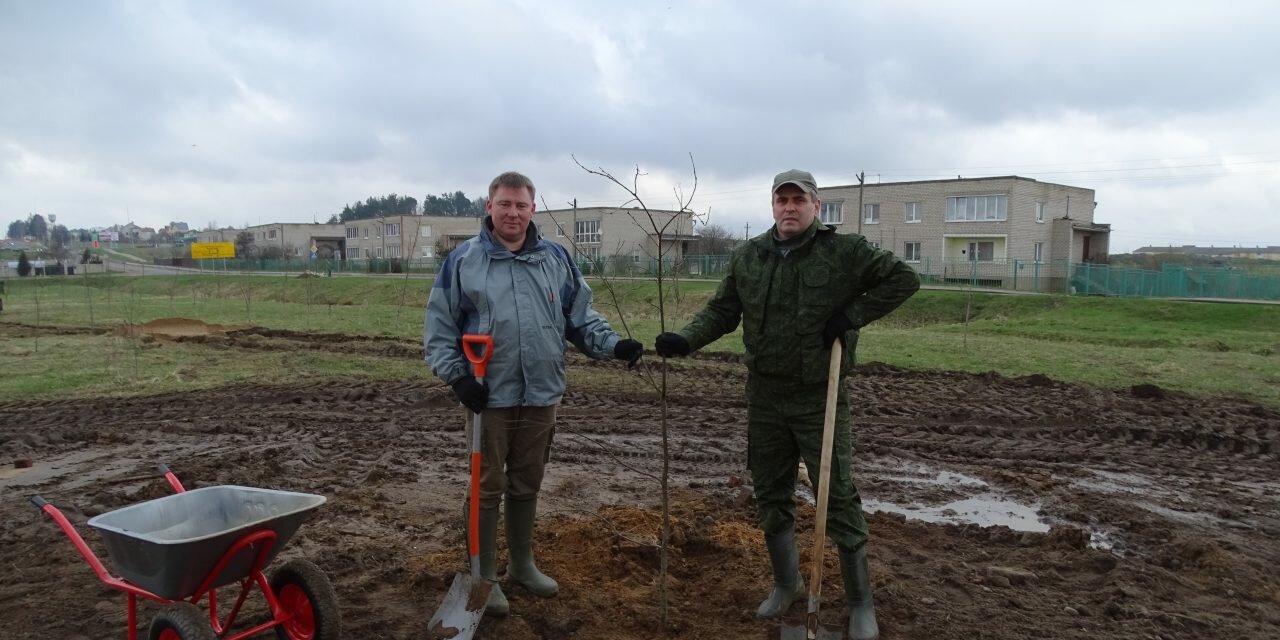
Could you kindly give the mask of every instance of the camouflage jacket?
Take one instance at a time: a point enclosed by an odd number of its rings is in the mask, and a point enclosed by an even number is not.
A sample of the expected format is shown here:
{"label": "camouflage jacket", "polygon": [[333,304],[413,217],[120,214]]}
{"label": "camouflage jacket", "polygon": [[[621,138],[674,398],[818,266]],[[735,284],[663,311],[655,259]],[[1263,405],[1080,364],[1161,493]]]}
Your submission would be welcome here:
{"label": "camouflage jacket", "polygon": [[836,311],[842,311],[854,325],[846,336],[841,375],[849,374],[854,363],[858,329],[894,310],[919,289],[918,275],[893,253],[872,247],[860,234],[841,234],[815,220],[803,237],[803,242],[789,251],[779,250],[772,229],[740,246],[731,256],[728,274],[704,309],[680,332],[695,350],[734,330],[742,320],[746,365],[752,374],[807,384],[826,382],[829,368],[829,350],[822,345],[822,331],[827,321]]}

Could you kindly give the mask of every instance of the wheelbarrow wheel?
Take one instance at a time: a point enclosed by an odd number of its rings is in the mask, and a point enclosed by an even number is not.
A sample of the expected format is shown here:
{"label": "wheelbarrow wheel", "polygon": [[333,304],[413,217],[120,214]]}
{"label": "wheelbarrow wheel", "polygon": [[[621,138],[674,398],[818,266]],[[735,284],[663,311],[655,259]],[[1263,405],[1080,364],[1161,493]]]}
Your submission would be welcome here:
{"label": "wheelbarrow wheel", "polygon": [[269,584],[289,619],[275,629],[278,640],[336,640],[340,638],[341,616],[334,590],[328,578],[321,569],[311,562],[299,559],[284,564],[275,571]]}
{"label": "wheelbarrow wheel", "polygon": [[166,606],[153,617],[148,636],[149,640],[216,640],[216,636],[205,613],[194,604],[186,602],[178,602]]}

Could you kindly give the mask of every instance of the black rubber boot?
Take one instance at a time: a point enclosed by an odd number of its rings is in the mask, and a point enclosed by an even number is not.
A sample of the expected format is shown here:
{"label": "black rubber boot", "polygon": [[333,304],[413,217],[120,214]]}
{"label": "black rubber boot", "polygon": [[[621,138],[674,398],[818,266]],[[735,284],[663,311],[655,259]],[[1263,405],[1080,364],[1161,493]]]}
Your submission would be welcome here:
{"label": "black rubber boot", "polygon": [[775,535],[766,534],[765,540],[773,571],[774,585],[770,594],[759,606],[756,615],[760,618],[776,618],[784,614],[795,602],[804,598],[807,594],[805,584],[799,570],[799,556],[795,541],[794,530],[788,530]]}
{"label": "black rubber boot", "polygon": [[850,640],[876,640],[879,635],[870,583],[869,568],[865,544],[856,551],[852,552],[839,551],[843,579],[850,616],[848,633]]}
{"label": "black rubber boot", "polygon": [[533,550],[533,535],[537,501],[536,497],[518,500],[508,497],[506,501],[506,529],[509,554],[508,574],[513,580],[527,588],[533,594],[540,597],[550,597],[558,594],[558,585],[556,581],[542,573],[535,564]]}

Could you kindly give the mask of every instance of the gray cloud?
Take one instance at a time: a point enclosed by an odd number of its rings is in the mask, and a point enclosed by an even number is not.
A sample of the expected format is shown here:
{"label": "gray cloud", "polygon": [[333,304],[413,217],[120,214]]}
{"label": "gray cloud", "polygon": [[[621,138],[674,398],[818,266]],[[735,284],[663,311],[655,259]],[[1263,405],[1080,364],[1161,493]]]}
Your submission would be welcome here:
{"label": "gray cloud", "polygon": [[83,3],[0,3],[0,218],[10,220],[40,209],[73,226],[99,226],[132,219],[155,226],[179,218],[194,224],[326,218],[347,203],[392,191],[417,197],[459,188],[478,196],[494,173],[512,167],[533,174],[552,207],[573,198],[596,203],[620,202],[621,192],[576,168],[569,156],[628,175],[637,163],[649,173],[641,184],[654,206],[670,206],[674,184],[691,185],[687,152],[696,158],[703,195],[694,205],[732,227],[768,225],[766,180],[782,167],[807,167],[827,183],[850,183],[860,169],[884,179],[1013,173],[1097,189],[1100,221],[1114,223],[1118,250],[1170,237],[1193,243],[1201,236],[1280,244],[1280,225],[1270,213],[1280,193],[1280,138],[1268,115],[1280,100],[1273,29],[1280,7],[1267,2],[1235,2],[1229,11],[1190,2],[955,3],[927,2],[840,3],[688,2],[370,2],[153,2]]}

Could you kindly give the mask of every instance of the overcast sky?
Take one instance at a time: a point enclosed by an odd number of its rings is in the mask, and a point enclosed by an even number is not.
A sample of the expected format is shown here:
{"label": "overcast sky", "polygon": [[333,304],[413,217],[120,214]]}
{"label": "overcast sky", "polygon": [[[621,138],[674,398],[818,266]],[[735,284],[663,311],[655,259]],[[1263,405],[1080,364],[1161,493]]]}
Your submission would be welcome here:
{"label": "overcast sky", "polygon": [[1151,1],[981,2],[532,1],[524,2],[107,2],[0,0],[0,222],[49,213],[71,229],[132,222],[157,228],[176,220],[198,227],[328,219],[346,204],[392,192],[417,198],[459,189],[476,198],[498,172],[513,168],[532,176],[548,206],[621,204],[624,192],[575,166],[572,157],[627,178],[640,166],[642,196],[655,209],[674,206],[673,188],[691,189],[690,153],[697,165],[698,189],[691,206],[737,234],[771,225],[768,188],[773,173],[792,167],[812,170],[821,185],[850,184],[864,170],[870,182],[1012,174],[1097,190],[1096,221],[1113,225],[1113,254],[1149,244],[1280,244],[1280,1],[1227,3]]}

